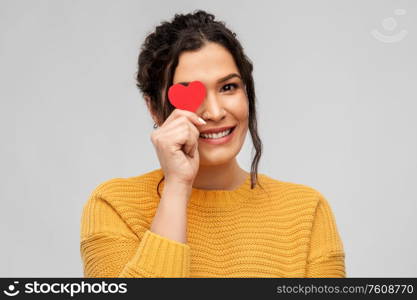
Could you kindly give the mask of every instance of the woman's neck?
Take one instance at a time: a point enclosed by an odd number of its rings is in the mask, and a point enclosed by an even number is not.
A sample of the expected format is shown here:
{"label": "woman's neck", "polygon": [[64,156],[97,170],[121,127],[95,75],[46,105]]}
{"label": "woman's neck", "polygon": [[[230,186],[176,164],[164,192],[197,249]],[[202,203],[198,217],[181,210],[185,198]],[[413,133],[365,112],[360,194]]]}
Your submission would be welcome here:
{"label": "woman's neck", "polygon": [[193,186],[194,188],[212,190],[233,190],[242,184],[250,174],[241,168],[240,167],[235,159],[227,164],[222,165],[208,166],[200,165],[199,170],[194,180]]}

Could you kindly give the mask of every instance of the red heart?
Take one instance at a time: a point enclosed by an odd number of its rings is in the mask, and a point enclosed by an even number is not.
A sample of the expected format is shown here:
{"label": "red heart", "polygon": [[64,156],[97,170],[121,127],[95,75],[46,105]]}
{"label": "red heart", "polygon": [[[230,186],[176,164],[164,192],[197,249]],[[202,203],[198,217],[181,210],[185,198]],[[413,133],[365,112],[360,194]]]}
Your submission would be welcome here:
{"label": "red heart", "polygon": [[199,81],[192,81],[187,87],[179,83],[171,86],[168,91],[168,97],[172,105],[179,109],[187,110],[193,112],[195,112],[203,102],[206,95],[206,91],[205,87],[203,83]]}

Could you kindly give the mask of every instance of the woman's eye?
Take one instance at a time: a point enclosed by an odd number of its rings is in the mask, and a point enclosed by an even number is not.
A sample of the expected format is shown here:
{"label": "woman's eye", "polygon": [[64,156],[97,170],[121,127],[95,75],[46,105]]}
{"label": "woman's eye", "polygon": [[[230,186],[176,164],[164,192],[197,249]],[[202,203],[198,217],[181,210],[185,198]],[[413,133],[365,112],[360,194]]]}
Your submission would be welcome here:
{"label": "woman's eye", "polygon": [[225,87],[227,87],[232,86],[234,90],[235,89],[237,88],[237,84],[231,83],[232,84],[228,84],[224,85],[222,89],[226,91],[230,91],[230,89],[225,89]]}

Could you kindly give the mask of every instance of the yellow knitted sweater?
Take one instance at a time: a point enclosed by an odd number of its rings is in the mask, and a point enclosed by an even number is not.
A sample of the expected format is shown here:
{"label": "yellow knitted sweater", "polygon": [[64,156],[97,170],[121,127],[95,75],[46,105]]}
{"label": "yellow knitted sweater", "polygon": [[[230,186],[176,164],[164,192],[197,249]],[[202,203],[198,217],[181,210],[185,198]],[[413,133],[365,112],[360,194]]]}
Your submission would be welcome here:
{"label": "yellow knitted sweater", "polygon": [[[327,201],[320,192],[308,186],[277,180],[259,172],[258,177],[262,187],[257,184],[254,189],[250,189],[250,175],[236,190],[207,190],[193,188],[187,211],[187,243],[181,243],[153,233],[149,229],[160,200],[157,193],[157,185],[163,175],[162,169],[157,169],[136,177],[111,179],[97,186],[84,204],[81,219],[80,251],[85,277],[269,277],[345,277],[345,256],[343,246],[332,211]],[[161,182],[159,190],[162,195],[165,180]]]}

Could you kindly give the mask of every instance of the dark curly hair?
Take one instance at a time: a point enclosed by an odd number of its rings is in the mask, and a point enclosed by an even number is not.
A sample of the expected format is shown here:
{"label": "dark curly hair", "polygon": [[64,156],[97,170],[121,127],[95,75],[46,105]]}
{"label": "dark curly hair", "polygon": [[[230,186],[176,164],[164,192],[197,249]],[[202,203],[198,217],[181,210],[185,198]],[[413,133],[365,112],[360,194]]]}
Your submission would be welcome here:
{"label": "dark curly hair", "polygon": [[[230,31],[222,21],[215,21],[215,16],[203,10],[197,10],[192,13],[184,14],[176,14],[171,22],[164,21],[156,27],[155,31],[148,35],[141,47],[141,51],[138,58],[138,70],[136,80],[136,85],[142,93],[151,112],[157,119],[157,123],[162,124],[175,108],[167,99],[167,90],[172,84],[175,70],[178,64],[179,56],[183,51],[193,51],[201,48],[208,42],[214,42],[223,46],[231,53],[240,72],[245,86],[249,104],[249,116],[248,125],[254,147],[256,152],[253,158],[251,166],[251,189],[254,189],[255,181],[259,184],[258,177],[258,165],[262,152],[262,143],[257,131],[257,119],[256,115],[254,82],[252,76],[253,66],[251,61],[245,54],[243,49],[234,32]],[[159,186],[164,176],[157,186],[159,196]]]}

